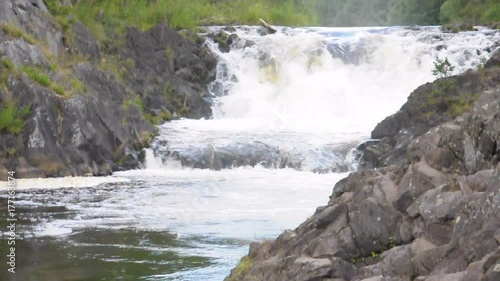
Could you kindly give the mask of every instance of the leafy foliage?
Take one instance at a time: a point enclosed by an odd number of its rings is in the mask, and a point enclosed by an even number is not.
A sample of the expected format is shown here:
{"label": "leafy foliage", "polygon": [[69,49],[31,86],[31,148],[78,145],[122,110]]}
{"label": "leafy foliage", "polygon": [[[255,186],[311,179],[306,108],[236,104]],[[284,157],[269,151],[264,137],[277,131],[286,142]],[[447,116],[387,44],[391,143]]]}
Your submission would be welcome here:
{"label": "leafy foliage", "polygon": [[476,25],[498,22],[500,21],[500,2],[497,0],[309,0],[319,17],[320,25],[337,26],[409,25],[415,24],[424,25],[435,25],[447,23],[471,23]]}
{"label": "leafy foliage", "polygon": [[500,2],[497,0],[448,0],[441,6],[441,19],[442,23],[468,23],[477,25],[495,22],[500,22]]}
{"label": "leafy foliage", "polygon": [[434,61],[434,68],[432,71],[432,73],[435,77],[440,78],[448,77],[454,69],[454,66],[452,66],[447,57],[444,61],[438,58]]}

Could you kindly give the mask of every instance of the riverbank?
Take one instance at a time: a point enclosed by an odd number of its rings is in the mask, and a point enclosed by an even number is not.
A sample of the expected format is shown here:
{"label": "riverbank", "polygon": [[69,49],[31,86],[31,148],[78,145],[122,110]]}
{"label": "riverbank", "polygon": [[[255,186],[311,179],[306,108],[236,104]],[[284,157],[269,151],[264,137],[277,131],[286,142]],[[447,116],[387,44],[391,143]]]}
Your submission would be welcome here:
{"label": "riverbank", "polygon": [[315,214],[294,230],[287,230],[275,240],[251,244],[249,252],[226,280],[426,280],[495,280],[499,279],[500,243],[499,223],[500,211],[500,169],[498,144],[500,140],[499,114],[500,106],[500,50],[498,50],[482,69],[440,79],[420,87],[412,93],[400,111],[381,122],[372,133],[372,138],[380,140],[362,146],[362,169],[337,183],[327,206],[319,207]]}
{"label": "riverbank", "polygon": [[139,167],[144,156],[142,151],[157,131],[154,125],[181,117],[196,118],[211,117],[211,112],[206,85],[212,79],[217,60],[204,43],[204,39],[191,32],[179,32],[164,25],[158,25],[144,32],[132,27],[127,28],[123,35],[115,34],[103,43],[98,41],[85,25],[76,20],[68,26],[62,26],[46,7],[43,1],[3,1],[0,5],[0,98],[2,102],[0,128],[0,173],[5,174],[9,171],[15,171],[18,178],[80,176],[89,175],[100,176],[109,174],[114,171]]}

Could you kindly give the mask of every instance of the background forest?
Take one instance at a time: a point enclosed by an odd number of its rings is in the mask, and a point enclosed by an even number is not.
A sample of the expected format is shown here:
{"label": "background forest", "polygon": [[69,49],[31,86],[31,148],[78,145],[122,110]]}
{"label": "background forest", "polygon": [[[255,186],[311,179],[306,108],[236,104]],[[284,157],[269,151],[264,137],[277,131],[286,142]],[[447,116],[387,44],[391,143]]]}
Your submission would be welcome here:
{"label": "background forest", "polygon": [[480,25],[500,22],[500,0],[256,0],[252,1],[242,0],[82,0],[72,0],[73,5],[62,5],[68,1],[60,0],[44,0],[52,13],[57,17],[63,28],[76,19],[82,21],[99,38],[103,38],[108,31],[119,31],[130,25],[146,29],[160,22],[165,23],[174,28],[191,28],[202,25],[253,24],[259,24],[258,18],[262,18],[275,25],[330,26],[373,26],[396,25],[435,25],[453,23]]}

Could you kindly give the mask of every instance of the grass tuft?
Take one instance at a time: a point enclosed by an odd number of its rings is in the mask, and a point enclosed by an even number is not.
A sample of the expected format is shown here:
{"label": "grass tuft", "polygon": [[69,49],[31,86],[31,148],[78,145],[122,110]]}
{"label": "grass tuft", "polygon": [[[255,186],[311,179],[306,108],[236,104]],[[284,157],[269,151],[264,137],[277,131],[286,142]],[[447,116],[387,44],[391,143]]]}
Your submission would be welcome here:
{"label": "grass tuft", "polygon": [[31,35],[27,34],[20,29],[16,26],[11,24],[3,23],[1,25],[3,29],[4,33],[16,38],[21,38],[25,40],[27,42],[32,45],[35,45],[36,41]]}
{"label": "grass tuft", "polygon": [[0,107],[0,132],[6,132],[10,133],[17,134],[21,133],[24,126],[24,119],[29,115],[30,111],[30,106],[18,107],[15,102],[11,99],[5,99]]}
{"label": "grass tuft", "polygon": [[52,83],[48,76],[39,69],[31,66],[21,66],[21,71],[22,71],[27,74],[29,78],[37,82],[41,85],[45,87],[49,87],[53,84]]}

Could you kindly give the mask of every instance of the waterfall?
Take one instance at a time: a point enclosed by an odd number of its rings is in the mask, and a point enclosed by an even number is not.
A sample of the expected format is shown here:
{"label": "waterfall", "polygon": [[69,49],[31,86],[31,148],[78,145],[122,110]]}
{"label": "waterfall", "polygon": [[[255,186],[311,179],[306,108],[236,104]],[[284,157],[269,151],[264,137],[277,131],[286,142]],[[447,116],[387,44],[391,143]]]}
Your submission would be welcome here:
{"label": "waterfall", "polygon": [[[258,32],[258,28],[240,27],[233,33],[237,35],[228,53],[221,53],[214,42],[209,43],[219,57],[216,78],[209,86],[213,99],[213,118],[209,120],[182,120],[168,123],[161,127],[161,134],[153,143],[154,152],[164,163],[174,159],[181,162],[184,167],[218,169],[260,165],[269,168],[293,168],[299,170],[319,172],[344,172],[350,170],[352,158],[349,154],[352,148],[369,137],[370,132],[377,123],[400,108],[410,93],[419,86],[435,79],[432,74],[435,60],[447,58],[455,68],[452,75],[476,68],[499,46],[499,33],[483,27],[479,32],[444,33],[437,27],[407,28],[400,27],[380,28],[279,28],[280,32],[262,37]],[[215,33],[222,29],[212,28]]]}

